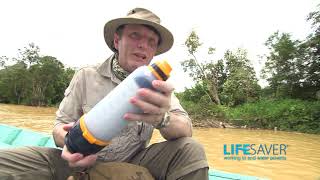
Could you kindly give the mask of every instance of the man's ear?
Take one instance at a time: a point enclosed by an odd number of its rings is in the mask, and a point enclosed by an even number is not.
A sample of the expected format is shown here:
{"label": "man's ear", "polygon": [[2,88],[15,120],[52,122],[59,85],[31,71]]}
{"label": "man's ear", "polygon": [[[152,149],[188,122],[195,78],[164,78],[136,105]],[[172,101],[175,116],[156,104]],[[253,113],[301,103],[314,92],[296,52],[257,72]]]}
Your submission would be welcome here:
{"label": "man's ear", "polygon": [[116,33],[114,33],[114,41],[113,39],[114,43],[113,41],[114,45],[114,47],[117,51],[118,50],[119,42],[119,35]]}

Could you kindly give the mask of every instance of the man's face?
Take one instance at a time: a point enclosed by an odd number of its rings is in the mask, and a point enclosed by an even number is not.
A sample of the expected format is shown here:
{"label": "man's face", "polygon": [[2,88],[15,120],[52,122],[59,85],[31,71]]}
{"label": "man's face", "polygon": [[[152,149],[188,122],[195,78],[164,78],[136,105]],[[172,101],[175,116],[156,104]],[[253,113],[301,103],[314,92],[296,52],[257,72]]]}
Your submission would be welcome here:
{"label": "man's face", "polygon": [[114,46],[118,51],[119,55],[118,59],[121,67],[130,73],[140,66],[149,64],[156,52],[158,45],[159,38],[157,34],[153,31],[147,27],[142,25],[131,24],[129,25],[125,25],[121,37],[115,33],[114,36]]}

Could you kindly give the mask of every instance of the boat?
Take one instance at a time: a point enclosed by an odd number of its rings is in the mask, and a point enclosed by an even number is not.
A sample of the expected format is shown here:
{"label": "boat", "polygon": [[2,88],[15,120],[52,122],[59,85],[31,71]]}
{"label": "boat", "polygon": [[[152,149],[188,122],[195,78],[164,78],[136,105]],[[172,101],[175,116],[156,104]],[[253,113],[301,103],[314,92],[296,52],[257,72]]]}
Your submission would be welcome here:
{"label": "boat", "polygon": [[[57,148],[55,144],[52,136],[48,134],[37,132],[27,129],[20,128],[3,124],[0,124],[0,149],[9,148],[14,148],[24,146],[37,146]],[[209,173],[209,180],[266,180],[265,178],[261,178],[253,176],[249,176],[235,173],[231,173],[210,168]]]}

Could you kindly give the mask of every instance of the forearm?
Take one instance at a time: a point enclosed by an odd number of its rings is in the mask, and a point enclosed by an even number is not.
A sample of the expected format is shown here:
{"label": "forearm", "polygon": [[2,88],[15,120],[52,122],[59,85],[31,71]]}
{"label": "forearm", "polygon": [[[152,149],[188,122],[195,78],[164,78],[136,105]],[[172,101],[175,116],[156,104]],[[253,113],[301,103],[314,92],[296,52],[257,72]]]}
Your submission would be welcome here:
{"label": "forearm", "polygon": [[55,142],[58,147],[63,147],[64,145],[64,140],[65,136],[67,133],[68,132],[63,129],[64,124],[59,124],[55,126],[53,130],[53,135]]}
{"label": "forearm", "polygon": [[170,122],[168,126],[161,129],[160,130],[161,135],[166,139],[169,140],[176,139],[182,137],[191,137],[192,135],[192,126],[190,121],[188,118],[188,117],[173,113],[170,113]]}

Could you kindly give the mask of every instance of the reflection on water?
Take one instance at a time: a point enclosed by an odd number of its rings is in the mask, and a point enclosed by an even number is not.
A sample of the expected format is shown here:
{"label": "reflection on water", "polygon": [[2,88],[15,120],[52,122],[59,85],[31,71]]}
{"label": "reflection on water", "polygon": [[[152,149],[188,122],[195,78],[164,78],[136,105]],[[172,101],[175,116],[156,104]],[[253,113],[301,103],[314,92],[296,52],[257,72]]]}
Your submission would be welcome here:
{"label": "reflection on water", "polygon": [[[320,135],[315,135],[307,134],[276,131],[258,130],[230,129],[224,129],[206,128],[202,129],[196,128],[194,130],[193,137],[204,145],[210,167],[213,167],[219,170],[257,176],[262,177],[266,177],[270,179],[320,179]],[[50,133],[54,122],[56,108],[41,108],[25,106],[8,105],[0,104],[0,123],[27,128],[43,132]],[[224,160],[223,149],[223,144],[288,144],[287,155],[287,160],[246,160],[240,161]],[[155,131],[151,143],[163,141],[158,131]]]}

